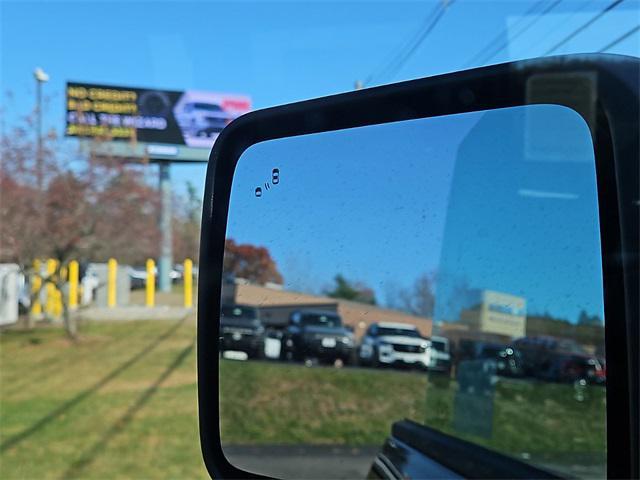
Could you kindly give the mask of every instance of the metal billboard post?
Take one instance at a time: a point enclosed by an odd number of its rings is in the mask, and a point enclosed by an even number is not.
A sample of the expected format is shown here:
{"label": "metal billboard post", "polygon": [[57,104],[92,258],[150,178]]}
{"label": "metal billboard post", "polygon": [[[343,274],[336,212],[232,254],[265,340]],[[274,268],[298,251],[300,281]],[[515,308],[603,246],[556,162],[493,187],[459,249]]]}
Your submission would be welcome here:
{"label": "metal billboard post", "polygon": [[172,214],[171,209],[172,193],[171,189],[170,168],[171,162],[167,160],[158,161],[159,169],[160,213],[160,217],[159,222],[161,238],[160,247],[160,254],[158,264],[158,284],[160,292],[170,292],[172,283],[171,280],[171,273],[173,266],[172,235],[172,227],[171,223]]}
{"label": "metal billboard post", "polygon": [[[85,141],[86,151],[97,157],[135,163],[158,163],[159,171],[160,211],[158,221],[161,236],[157,272],[158,287],[160,292],[170,292],[172,285],[171,274],[173,270],[172,227],[172,194],[170,174],[171,163],[186,163],[207,162],[212,145],[219,132],[234,119],[251,110],[251,97],[243,95],[192,90],[166,90],[77,82],[66,82],[66,115],[65,136],[86,139],[101,140],[97,142]],[[40,83],[49,79],[40,69],[33,74]]]}

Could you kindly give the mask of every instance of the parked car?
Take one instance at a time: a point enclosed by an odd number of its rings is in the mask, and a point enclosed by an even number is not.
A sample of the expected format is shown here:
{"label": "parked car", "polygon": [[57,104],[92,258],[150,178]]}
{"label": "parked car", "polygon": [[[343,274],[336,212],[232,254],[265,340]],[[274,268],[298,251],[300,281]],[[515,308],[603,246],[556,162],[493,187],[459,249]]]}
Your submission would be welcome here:
{"label": "parked car", "polygon": [[524,376],[524,370],[521,352],[512,345],[503,344],[489,341],[467,340],[461,340],[459,343],[456,356],[457,368],[464,362],[483,360],[491,361],[495,363],[495,374],[502,376],[517,377]]}
{"label": "parked car", "polygon": [[447,338],[438,336],[432,336],[429,340],[429,370],[438,372],[449,373],[451,369],[451,358],[449,341]]}
{"label": "parked car", "polygon": [[509,345],[505,345],[488,343],[480,343],[476,345],[476,359],[485,359],[495,361],[496,365],[496,374],[500,376],[517,377],[523,376],[524,372],[521,353],[516,349]]}
{"label": "parked car", "polygon": [[579,344],[571,339],[558,338],[550,336],[532,336],[518,339],[514,341],[514,345],[521,351],[523,360],[523,369],[527,375],[547,381],[555,381],[560,382],[571,381],[583,378],[590,383],[604,383],[606,379],[606,371],[601,361],[595,356],[590,354]]}
{"label": "parked car", "polygon": [[259,317],[259,312],[257,308],[251,306],[241,305],[224,305],[221,307],[220,342],[220,352],[231,351],[237,351],[246,353],[249,358],[262,358],[264,355],[265,339],[265,330]]}
{"label": "parked car", "polygon": [[584,380],[587,383],[601,385],[606,382],[606,375],[603,367],[597,358],[588,355],[574,354],[555,354],[539,373],[538,377],[544,380],[555,382],[568,383]]}
{"label": "parked car", "polygon": [[130,283],[130,288],[133,290],[138,289],[145,288],[147,275],[146,269],[143,267],[130,267],[129,271]]}
{"label": "parked car", "polygon": [[334,362],[339,359],[348,364],[354,347],[354,340],[353,333],[343,326],[342,319],[337,313],[324,311],[303,310],[293,312],[290,317],[290,322],[283,335],[283,346],[281,352],[282,358],[287,360],[302,361],[313,358],[326,362]]}
{"label": "parked car", "polygon": [[[146,284],[147,274],[146,267],[142,266],[133,266],[129,268],[130,286],[132,290],[145,288]],[[174,283],[180,280],[183,276],[182,269],[177,265],[170,271],[170,278],[173,284]],[[154,273],[156,276],[156,284],[158,280],[158,271],[157,267],[154,267]]]}
{"label": "parked car", "polygon": [[429,341],[423,337],[415,326],[401,323],[388,323],[383,322],[371,324],[364,336],[358,349],[358,359],[360,364],[376,367],[385,365],[404,366],[413,366],[425,369],[430,365]]}

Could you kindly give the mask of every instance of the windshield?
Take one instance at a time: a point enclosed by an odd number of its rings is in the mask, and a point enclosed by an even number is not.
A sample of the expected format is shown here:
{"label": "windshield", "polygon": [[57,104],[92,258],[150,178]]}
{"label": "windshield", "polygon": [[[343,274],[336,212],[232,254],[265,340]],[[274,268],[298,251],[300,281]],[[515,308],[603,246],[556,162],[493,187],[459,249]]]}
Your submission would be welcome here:
{"label": "windshield", "polygon": [[[639,6],[638,0],[314,0],[296,1],[0,0],[0,477],[8,479],[59,478],[208,479],[199,444],[196,334],[198,303],[211,300],[210,285],[199,284],[203,210],[225,203],[204,194],[211,148],[229,122],[250,112],[305,100],[384,85],[517,60],[588,52],[640,56]],[[591,355],[604,360],[604,314],[599,249],[593,148],[578,120],[551,104],[533,109],[480,112],[336,131],[286,142],[286,148],[256,145],[239,156],[231,188],[225,247],[221,310],[199,322],[227,326],[225,352],[214,363],[217,345],[207,345],[206,357],[219,367],[219,394],[219,432],[226,459],[237,468],[277,478],[366,478],[395,422],[408,417],[445,433],[569,476],[605,477],[607,451],[605,421],[606,379],[575,388],[581,377],[551,372],[556,354],[583,351],[577,348],[519,347],[513,338],[573,338]],[[467,340],[514,345],[522,352],[523,377],[501,378],[482,397],[478,384],[458,380],[474,350],[462,348]],[[379,351],[362,344],[371,325],[384,322],[418,327],[423,336],[449,338],[448,348],[433,340],[432,351]],[[286,333],[293,312],[333,312],[316,325],[351,327],[352,339],[289,349]],[[474,111],[478,100],[461,90],[454,97]],[[272,337],[244,334],[259,322]],[[306,125],[327,125],[336,118],[309,117]],[[526,125],[559,142],[542,144]],[[510,298],[480,298],[487,291],[509,294]],[[558,161],[576,151],[581,160]],[[419,113],[421,105],[402,107]],[[404,363],[413,355],[421,364]]]}
{"label": "windshield", "polygon": [[317,326],[334,328],[341,327],[342,323],[340,317],[331,315],[323,314],[305,313],[301,315],[300,322],[301,326]]}
{"label": "windshield", "polygon": [[420,333],[414,329],[399,328],[385,327],[378,327],[377,332],[378,336],[401,336],[419,338],[421,337]]}

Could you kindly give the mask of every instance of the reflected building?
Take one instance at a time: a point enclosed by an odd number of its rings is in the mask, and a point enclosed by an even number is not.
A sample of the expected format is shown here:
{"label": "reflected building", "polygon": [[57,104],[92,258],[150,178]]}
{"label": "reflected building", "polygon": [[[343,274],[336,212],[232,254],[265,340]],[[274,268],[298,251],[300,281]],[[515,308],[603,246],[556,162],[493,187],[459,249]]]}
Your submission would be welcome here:
{"label": "reflected building", "polygon": [[[588,305],[601,291],[601,267],[599,263],[599,238],[598,211],[592,148],[587,126],[575,112],[562,107],[541,105],[524,108],[488,111],[478,116],[478,120],[459,145],[450,188],[437,280],[434,318],[443,334],[465,331],[476,332],[479,336],[498,335],[507,340],[525,335],[527,305],[549,310],[552,315],[558,315],[554,308],[575,309],[575,305]],[[548,134],[555,131],[563,132],[562,136]]]}
{"label": "reflected building", "polygon": [[474,307],[462,310],[460,314],[460,323],[466,326],[470,332],[474,332],[494,334],[515,338],[526,336],[526,298],[490,290],[476,290],[477,300]]}

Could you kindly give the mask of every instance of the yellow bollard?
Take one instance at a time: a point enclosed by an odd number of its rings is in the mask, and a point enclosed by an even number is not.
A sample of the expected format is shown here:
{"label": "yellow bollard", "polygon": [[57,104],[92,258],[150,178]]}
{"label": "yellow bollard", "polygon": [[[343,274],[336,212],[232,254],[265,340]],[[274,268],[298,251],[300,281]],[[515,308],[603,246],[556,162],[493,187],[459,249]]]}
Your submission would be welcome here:
{"label": "yellow bollard", "polygon": [[74,260],[69,263],[68,271],[69,277],[69,294],[68,303],[69,309],[73,310],[78,307],[78,296],[79,274],[79,265],[77,261]]}
{"label": "yellow bollard", "polygon": [[51,317],[55,316],[56,312],[56,287],[54,283],[57,264],[57,261],[54,259],[48,259],[46,263],[46,273],[47,279],[46,286],[46,297],[45,310],[47,314]]}
{"label": "yellow bollard", "polygon": [[61,290],[60,290],[56,288],[54,291],[54,299],[53,314],[55,318],[60,318],[62,315],[63,311],[62,294]]}
{"label": "yellow bollard", "polygon": [[[54,310],[54,314],[56,318],[61,318],[63,311],[63,295],[61,290],[55,287],[55,292],[54,299],[55,297]],[[57,277],[57,282],[61,283],[68,280],[68,269],[64,266],[60,266]]]}
{"label": "yellow bollard", "polygon": [[193,293],[192,289],[193,281],[193,277],[192,270],[193,264],[192,260],[187,258],[184,262],[183,280],[184,286],[184,304],[185,308],[191,308],[193,305]]}
{"label": "yellow bollard", "polygon": [[116,306],[116,290],[117,268],[117,261],[111,257],[108,261],[107,289],[107,307],[112,308]]}
{"label": "yellow bollard", "polygon": [[148,259],[146,263],[146,307],[153,307],[155,303],[155,263],[153,259]]}
{"label": "yellow bollard", "polygon": [[33,302],[31,306],[31,314],[34,316],[38,316],[42,314],[42,306],[40,300],[40,290],[42,286],[42,277],[40,276],[40,272],[41,264],[40,260],[36,259],[33,263],[34,274],[31,288],[32,296],[34,297]]}

